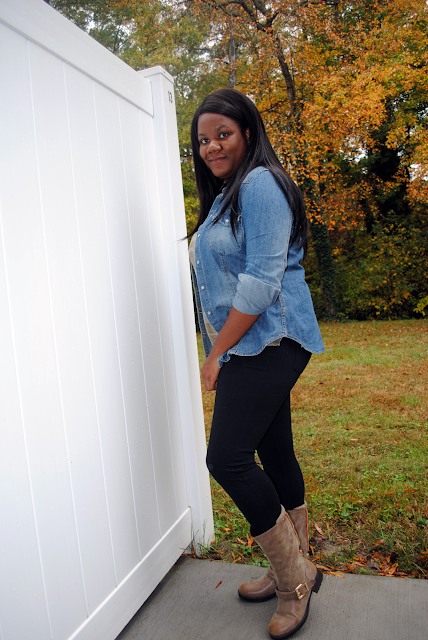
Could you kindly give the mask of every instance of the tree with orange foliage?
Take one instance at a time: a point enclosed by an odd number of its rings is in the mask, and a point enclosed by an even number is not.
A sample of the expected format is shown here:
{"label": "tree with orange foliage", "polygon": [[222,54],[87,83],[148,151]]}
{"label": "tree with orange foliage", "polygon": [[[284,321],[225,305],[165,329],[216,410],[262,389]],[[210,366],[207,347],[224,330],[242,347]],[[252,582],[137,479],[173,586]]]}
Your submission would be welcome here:
{"label": "tree with orange foliage", "polygon": [[391,212],[402,217],[416,203],[426,206],[427,137],[426,114],[428,99],[428,86],[426,80],[426,42],[427,8],[424,0],[409,3],[404,0],[355,0],[351,2],[310,0],[278,1],[266,4],[259,0],[189,0],[186,4],[196,12],[201,4],[210,7],[215,22],[233,19],[236,31],[246,46],[238,63],[238,88],[253,97],[263,116],[274,146],[305,194],[311,225],[312,238],[317,254],[325,309],[331,313],[334,309],[334,270],[327,229],[330,235],[357,228],[363,220],[370,227],[370,221],[389,220]]}

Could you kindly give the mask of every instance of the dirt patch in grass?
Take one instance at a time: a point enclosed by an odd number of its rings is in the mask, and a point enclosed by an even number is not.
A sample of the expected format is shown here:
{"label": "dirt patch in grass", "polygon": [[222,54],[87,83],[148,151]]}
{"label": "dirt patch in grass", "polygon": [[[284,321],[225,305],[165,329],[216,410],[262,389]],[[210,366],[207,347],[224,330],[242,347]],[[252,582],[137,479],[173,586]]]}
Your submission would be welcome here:
{"label": "dirt patch in grass", "polygon": [[[304,474],[310,518],[311,549],[314,561],[328,572],[349,572],[428,578],[428,320],[403,321],[329,323],[320,325],[327,353],[313,357],[292,393],[293,428],[296,452]],[[217,543],[206,553],[215,559],[267,565],[266,558],[249,535],[247,523],[223,490],[212,479],[212,491]],[[204,412],[208,439],[215,394],[203,391]]]}

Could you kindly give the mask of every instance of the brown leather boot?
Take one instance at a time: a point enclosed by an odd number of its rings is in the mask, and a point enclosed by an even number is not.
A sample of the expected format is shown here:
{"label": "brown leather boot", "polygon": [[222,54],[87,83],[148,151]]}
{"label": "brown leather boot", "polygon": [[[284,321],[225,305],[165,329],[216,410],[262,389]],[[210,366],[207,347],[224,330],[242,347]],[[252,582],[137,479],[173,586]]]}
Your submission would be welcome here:
{"label": "brown leather boot", "polygon": [[[259,578],[243,583],[238,590],[238,594],[242,599],[253,602],[263,602],[270,599],[276,595],[276,586],[272,569],[269,567],[265,575]],[[287,512],[292,521],[300,542],[300,549],[305,558],[309,558],[308,519],[307,505],[305,501],[301,506]]]}
{"label": "brown leather boot", "polygon": [[322,573],[308,560],[304,558],[299,548],[299,541],[291,519],[283,508],[275,526],[263,534],[257,536],[256,540],[266,554],[270,562],[277,588],[276,593],[278,597],[278,607],[269,624],[269,633],[274,640],[281,640],[290,636],[303,626],[308,616],[310,599],[313,591],[318,592],[323,578]]}

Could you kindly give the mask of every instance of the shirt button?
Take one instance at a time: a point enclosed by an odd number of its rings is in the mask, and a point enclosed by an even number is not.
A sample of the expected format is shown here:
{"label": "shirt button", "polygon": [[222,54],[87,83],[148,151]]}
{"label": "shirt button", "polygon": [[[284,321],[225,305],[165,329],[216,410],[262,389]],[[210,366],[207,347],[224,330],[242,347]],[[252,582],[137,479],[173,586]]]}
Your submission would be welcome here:
{"label": "shirt button", "polygon": [[209,311],[206,313],[209,315],[211,315],[211,312]]}
{"label": "shirt button", "polygon": [[225,222],[229,222],[229,219],[226,219]]}
{"label": "shirt button", "polygon": [[198,260],[197,263],[198,264],[201,262]]}
{"label": "shirt button", "polygon": [[204,289],[206,287],[202,286],[201,289]]}
{"label": "shirt button", "polygon": [[199,238],[201,234],[199,232],[198,236]]}

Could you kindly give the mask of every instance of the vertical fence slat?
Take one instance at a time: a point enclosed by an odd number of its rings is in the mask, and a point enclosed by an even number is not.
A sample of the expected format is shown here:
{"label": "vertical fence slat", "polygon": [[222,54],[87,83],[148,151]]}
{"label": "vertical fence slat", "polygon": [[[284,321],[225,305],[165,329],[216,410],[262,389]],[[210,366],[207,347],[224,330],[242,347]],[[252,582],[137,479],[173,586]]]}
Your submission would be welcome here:
{"label": "vertical fence slat", "polygon": [[[148,200],[150,236],[143,237],[146,248],[141,244],[140,256],[148,250],[152,262],[155,278],[156,317],[145,305],[145,294],[139,299],[140,314],[142,319],[146,369],[157,375],[146,375],[147,393],[150,421],[153,426],[151,431],[157,490],[159,498],[158,506],[162,535],[170,528],[177,517],[176,487],[170,431],[171,409],[165,381],[166,369],[173,366],[170,345],[169,308],[167,294],[165,267],[163,256],[163,236],[162,229],[165,222],[162,217],[164,213],[160,208],[157,190],[149,186],[158,184],[158,180],[162,181],[162,177],[158,176],[154,162],[155,146],[152,121],[143,114],[140,114],[141,134],[141,143],[145,156],[145,179]],[[145,292],[144,274],[140,270],[138,277],[139,290]],[[155,323],[156,329],[152,330]]]}
{"label": "vertical fence slat", "polygon": [[[12,210],[16,216],[15,204],[17,200],[20,212],[27,210],[31,200],[31,185],[23,192],[15,177],[10,184],[10,167],[24,152],[28,153],[27,162],[31,162],[32,153],[27,141],[15,137],[15,124],[17,114],[24,130],[30,130],[27,105],[29,98],[28,75],[28,55],[25,40],[0,24],[0,120],[3,124],[0,131],[0,243],[0,352],[1,356],[0,381],[0,495],[1,502],[0,521],[0,624],[4,639],[30,637],[33,629],[40,629],[46,638],[50,636],[49,624],[31,492],[31,485],[27,461],[24,426],[22,420],[14,347],[13,327],[10,315],[8,287],[13,286],[6,269],[6,257],[4,250],[9,242],[5,235],[7,227],[6,219]],[[16,83],[16,76],[25,79],[23,83]],[[13,50],[13,63],[9,59],[9,52]],[[21,615],[21,606],[26,610],[27,615]],[[20,190],[17,195],[14,188]]]}
{"label": "vertical fence slat", "polygon": [[[129,259],[133,263],[129,265],[133,288],[132,297],[132,316],[135,323],[133,341],[129,342],[130,335],[125,325],[128,342],[125,346],[128,350],[128,365],[123,367],[124,387],[126,391],[126,408],[128,420],[128,436],[130,445],[133,485],[141,553],[142,557],[161,537],[159,519],[151,431],[158,428],[156,424],[150,424],[148,409],[148,398],[146,392],[147,378],[159,378],[160,370],[159,353],[157,361],[148,363],[143,356],[146,342],[158,339],[158,331],[153,332],[152,328],[157,327],[157,313],[155,289],[155,277],[152,264],[150,246],[147,242],[150,237],[146,191],[144,152],[148,150],[148,144],[146,140],[143,148],[138,134],[140,129],[139,114],[138,110],[127,102],[121,100],[119,105],[120,109],[120,124],[126,192],[126,199],[130,238]],[[147,336],[147,325],[141,315],[140,305],[144,307],[144,314],[150,317],[151,327]],[[126,354],[122,352],[121,356],[126,364]],[[151,119],[147,115],[141,114],[143,118]]]}
{"label": "vertical fence slat", "polygon": [[[0,492],[1,505],[0,524],[0,630],[4,639],[12,638],[21,639],[30,637],[36,627],[48,639],[50,632],[33,509],[30,481],[27,464],[25,439],[21,417],[20,401],[13,346],[13,339],[8,306],[3,303],[0,307],[0,351],[1,357],[0,378]],[[7,283],[3,251],[1,246],[2,236],[0,219],[0,301],[8,300]],[[5,115],[0,105],[0,119]],[[0,144],[3,148],[4,138],[0,135]],[[21,615],[22,607],[26,612],[26,616]],[[3,76],[0,70],[0,83]],[[3,168],[0,164],[0,174]],[[2,35],[0,26],[0,40]]]}

